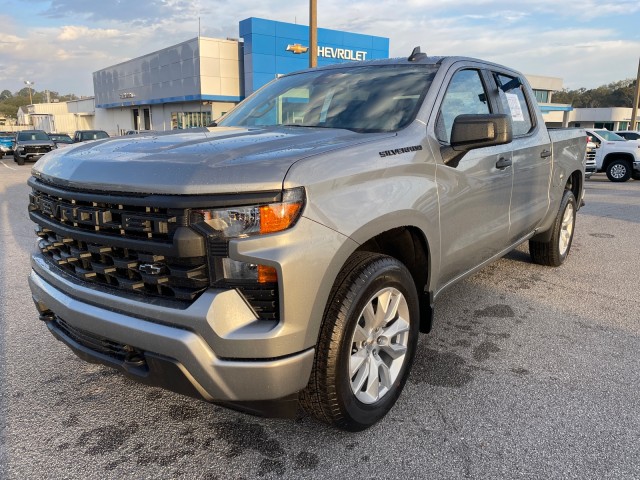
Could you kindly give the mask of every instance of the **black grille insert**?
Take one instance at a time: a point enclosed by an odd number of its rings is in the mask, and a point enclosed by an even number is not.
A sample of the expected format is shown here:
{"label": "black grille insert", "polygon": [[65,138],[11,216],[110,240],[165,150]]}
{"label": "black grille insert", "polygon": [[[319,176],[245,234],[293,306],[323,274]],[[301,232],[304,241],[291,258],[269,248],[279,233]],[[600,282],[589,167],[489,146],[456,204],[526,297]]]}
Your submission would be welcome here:
{"label": "black grille insert", "polygon": [[125,345],[96,335],[81,329],[72,326],[57,316],[54,322],[59,329],[66,335],[79,344],[95,352],[123,361],[128,358],[132,351],[131,347]]}
{"label": "black grille insert", "polygon": [[56,224],[81,230],[104,234],[116,235],[120,237],[150,239],[164,241],[171,241],[172,235],[176,228],[185,221],[186,213],[184,209],[172,209],[155,207],[110,203],[107,196],[95,202],[74,198],[73,192],[65,192],[63,197],[39,191],[34,188],[30,196],[29,211],[43,216]]}
{"label": "black grille insert", "polygon": [[132,249],[99,245],[61,236],[48,229],[39,228],[36,234],[40,237],[39,246],[40,250],[48,261],[79,279],[132,292],[181,300],[192,301],[209,286],[209,279],[205,257],[182,258],[173,258]]}

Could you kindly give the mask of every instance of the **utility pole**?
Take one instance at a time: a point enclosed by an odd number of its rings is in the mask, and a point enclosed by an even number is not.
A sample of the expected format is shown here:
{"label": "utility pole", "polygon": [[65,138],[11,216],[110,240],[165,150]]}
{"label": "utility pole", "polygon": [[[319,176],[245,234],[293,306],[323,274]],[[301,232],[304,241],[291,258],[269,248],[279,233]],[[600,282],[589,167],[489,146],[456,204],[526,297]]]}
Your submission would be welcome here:
{"label": "utility pole", "polygon": [[636,121],[638,109],[638,104],[640,101],[640,60],[639,58],[638,71],[636,81],[634,99],[632,111],[631,120],[628,127],[628,130],[636,130]]}
{"label": "utility pole", "polygon": [[310,51],[309,58],[309,67],[313,68],[317,67],[317,53],[318,49],[317,40],[317,0],[310,0],[309,29],[309,47]]}

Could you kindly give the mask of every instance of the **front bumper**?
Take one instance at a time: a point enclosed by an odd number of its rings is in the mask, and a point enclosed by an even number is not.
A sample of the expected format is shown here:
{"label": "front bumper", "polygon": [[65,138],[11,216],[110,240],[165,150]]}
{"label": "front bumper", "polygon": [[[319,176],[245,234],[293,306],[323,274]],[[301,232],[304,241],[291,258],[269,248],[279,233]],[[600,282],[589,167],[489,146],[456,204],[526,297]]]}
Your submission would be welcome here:
{"label": "front bumper", "polygon": [[[29,282],[36,305],[51,332],[83,359],[117,368],[127,375],[144,383],[158,386],[214,402],[237,404],[238,408],[256,413],[269,413],[259,406],[259,402],[288,399],[306,386],[312,366],[314,350],[310,349],[273,359],[222,359],[196,330],[154,321],[82,301],[76,297],[85,295],[85,287],[66,285],[67,280],[60,278],[55,281],[61,288],[55,286],[46,279],[46,264],[35,256]],[[165,319],[202,314],[203,302],[217,303],[217,307],[230,309],[237,313],[241,308],[232,300],[233,290],[220,294],[208,291],[190,307],[184,310],[176,310],[150,304],[148,314],[155,316],[164,309]],[[113,352],[119,349],[124,355],[112,354],[95,345],[109,346]],[[202,327],[202,323],[193,318],[194,328]]]}

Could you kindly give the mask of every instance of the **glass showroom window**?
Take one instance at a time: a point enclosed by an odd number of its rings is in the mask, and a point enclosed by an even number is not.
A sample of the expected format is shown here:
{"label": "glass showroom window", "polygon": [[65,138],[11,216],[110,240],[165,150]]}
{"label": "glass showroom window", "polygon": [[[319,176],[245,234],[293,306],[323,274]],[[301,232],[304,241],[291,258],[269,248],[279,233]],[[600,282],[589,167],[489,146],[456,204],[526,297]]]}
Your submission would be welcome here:
{"label": "glass showroom window", "polygon": [[172,129],[186,129],[196,127],[203,127],[209,124],[212,120],[211,112],[171,112],[171,123]]}

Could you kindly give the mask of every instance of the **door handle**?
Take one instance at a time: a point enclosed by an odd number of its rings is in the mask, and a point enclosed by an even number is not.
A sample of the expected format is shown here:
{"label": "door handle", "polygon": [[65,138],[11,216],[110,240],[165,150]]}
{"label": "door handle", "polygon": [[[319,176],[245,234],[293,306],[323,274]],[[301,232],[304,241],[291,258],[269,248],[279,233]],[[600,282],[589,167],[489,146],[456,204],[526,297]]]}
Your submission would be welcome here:
{"label": "door handle", "polygon": [[544,149],[540,154],[541,159],[542,158],[546,158],[551,156],[552,154],[553,153],[549,150]]}
{"label": "door handle", "polygon": [[512,159],[508,158],[500,157],[496,164],[496,168],[500,169],[504,169],[512,165]]}

